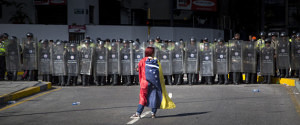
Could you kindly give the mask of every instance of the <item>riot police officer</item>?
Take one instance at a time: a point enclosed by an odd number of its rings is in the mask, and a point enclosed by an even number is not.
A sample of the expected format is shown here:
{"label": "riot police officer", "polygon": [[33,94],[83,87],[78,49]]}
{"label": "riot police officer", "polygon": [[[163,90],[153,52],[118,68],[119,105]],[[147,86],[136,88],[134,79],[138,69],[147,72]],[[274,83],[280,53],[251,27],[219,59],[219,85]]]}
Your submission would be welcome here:
{"label": "riot police officer", "polygon": [[228,44],[223,42],[225,41],[221,38],[220,37],[217,41],[217,44],[215,48],[215,62],[216,74],[218,74],[218,84],[222,84],[224,83],[225,85],[229,84],[228,75]]}
{"label": "riot police officer", "polygon": [[288,78],[289,74],[290,64],[290,43],[286,33],[284,32],[283,32],[280,34],[280,38],[278,39],[277,50],[277,67],[279,70],[280,74],[280,78]]}
{"label": "riot police officer", "polygon": [[185,70],[187,74],[187,80],[189,85],[193,85],[193,84],[197,83],[197,79],[199,64],[198,60],[199,60],[198,52],[199,48],[195,38],[192,37],[188,43],[187,44],[185,52],[185,68],[186,68]]}
{"label": "riot police officer", "polygon": [[38,67],[37,55],[38,57],[37,41],[34,37],[33,39],[33,34],[31,33],[27,33],[26,36],[28,38],[24,38],[23,41],[23,66],[24,72],[23,79],[31,81],[33,81],[37,80],[37,75],[38,77],[37,71]]}
{"label": "riot police officer", "polygon": [[49,43],[47,39],[42,40],[39,44],[40,44],[39,47],[39,52],[38,50],[39,54],[38,58],[39,60],[39,68],[38,66],[39,72],[42,76],[42,80],[45,81],[50,81],[51,77],[51,66],[50,68],[51,60],[51,56],[50,58],[51,54],[50,55],[51,51],[51,48]]}
{"label": "riot police officer", "polygon": [[273,47],[271,46],[271,42],[270,38],[267,38],[265,41],[265,45],[260,51],[260,59],[261,75],[262,75],[264,79],[261,83],[265,83],[270,84],[272,81],[272,76],[274,76],[275,70],[274,64],[275,60],[275,51]]}
{"label": "riot police officer", "polygon": [[89,39],[86,39],[82,41],[80,47],[79,46],[80,56],[80,70],[81,78],[83,86],[88,85],[90,85],[91,78],[92,72],[92,67],[93,57],[94,49],[93,40]]}

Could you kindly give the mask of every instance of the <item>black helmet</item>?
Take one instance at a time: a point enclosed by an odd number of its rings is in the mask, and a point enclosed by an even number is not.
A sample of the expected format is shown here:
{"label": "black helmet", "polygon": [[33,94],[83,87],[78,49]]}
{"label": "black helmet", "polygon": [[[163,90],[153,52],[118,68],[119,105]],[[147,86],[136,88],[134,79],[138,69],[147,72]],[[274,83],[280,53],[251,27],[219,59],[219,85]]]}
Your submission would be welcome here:
{"label": "black helmet", "polygon": [[154,42],[154,40],[152,39],[150,39],[149,42]]}
{"label": "black helmet", "polygon": [[265,38],[266,34],[265,32],[260,32],[260,36],[263,37],[264,36]]}
{"label": "black helmet", "polygon": [[48,43],[48,41],[49,40],[45,39],[41,41],[42,45],[44,43]]}
{"label": "black helmet", "polygon": [[97,37],[96,40],[97,41],[101,40],[101,38],[99,37]]}
{"label": "black helmet", "polygon": [[33,37],[33,34],[29,32],[25,35],[28,37]]}
{"label": "black helmet", "polygon": [[58,45],[62,44],[62,41],[60,40],[56,40],[56,44]]}
{"label": "black helmet", "polygon": [[160,39],[160,36],[158,36],[157,35],[156,40]]}
{"label": "black helmet", "polygon": [[219,42],[223,42],[225,41],[221,38],[220,38],[216,41]]}
{"label": "black helmet", "polygon": [[277,36],[277,35],[274,31],[273,33],[272,31],[271,36]]}
{"label": "black helmet", "polygon": [[116,39],[112,39],[112,42],[116,42]]}
{"label": "black helmet", "polygon": [[75,43],[71,43],[70,46],[71,47],[75,47]]}
{"label": "black helmet", "polygon": [[196,38],[192,37],[191,37],[190,41],[196,41]]}
{"label": "black helmet", "polygon": [[130,43],[128,42],[130,41],[126,40],[121,41],[124,43],[122,44],[125,44]]}
{"label": "black helmet", "polygon": [[3,33],[3,37],[9,37],[8,33]]}
{"label": "black helmet", "polygon": [[85,39],[83,42],[86,43],[90,43],[90,40]]}
{"label": "black helmet", "polygon": [[265,43],[271,43],[271,39],[270,38],[266,38],[268,39],[265,39]]}
{"label": "black helmet", "polygon": [[296,37],[300,37],[300,33],[298,33],[300,32],[296,33]]}
{"label": "black helmet", "polygon": [[110,39],[107,38],[105,41],[106,42],[110,42]]}
{"label": "black helmet", "polygon": [[269,32],[268,35],[268,37],[272,37],[272,32]]}
{"label": "black helmet", "polygon": [[208,38],[206,37],[202,40],[204,41],[208,41]]}
{"label": "black helmet", "polygon": [[104,41],[100,40],[98,40],[98,44],[101,45],[105,44],[104,43]]}
{"label": "black helmet", "polygon": [[286,32],[281,32],[280,37],[286,37],[287,36]]}
{"label": "black helmet", "polygon": [[292,31],[292,35],[296,35],[297,32],[294,30]]}
{"label": "black helmet", "polygon": [[90,39],[90,36],[88,35],[86,35],[85,39]]}

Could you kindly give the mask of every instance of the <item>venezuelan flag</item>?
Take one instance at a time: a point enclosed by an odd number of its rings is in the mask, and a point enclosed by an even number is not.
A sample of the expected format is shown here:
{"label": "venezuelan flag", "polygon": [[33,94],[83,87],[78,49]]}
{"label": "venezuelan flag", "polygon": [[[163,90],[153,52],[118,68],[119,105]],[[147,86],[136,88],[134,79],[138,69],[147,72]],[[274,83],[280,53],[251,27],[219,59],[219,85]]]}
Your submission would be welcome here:
{"label": "venezuelan flag", "polygon": [[139,64],[139,68],[140,86],[141,86],[140,93],[140,100],[139,104],[153,108],[168,109],[172,109],[176,107],[176,106],[172,101],[167,94],[166,88],[165,86],[163,74],[160,62],[156,59],[150,59],[146,57],[141,60]]}

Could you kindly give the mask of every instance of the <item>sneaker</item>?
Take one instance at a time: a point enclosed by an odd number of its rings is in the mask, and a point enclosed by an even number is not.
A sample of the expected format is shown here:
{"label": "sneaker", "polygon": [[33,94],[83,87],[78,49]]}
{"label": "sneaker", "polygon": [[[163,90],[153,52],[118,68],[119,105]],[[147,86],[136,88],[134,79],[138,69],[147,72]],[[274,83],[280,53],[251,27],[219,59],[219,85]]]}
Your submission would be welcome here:
{"label": "sneaker", "polygon": [[136,114],[134,114],[129,118],[141,118],[140,115],[139,115],[135,113]]}
{"label": "sneaker", "polygon": [[153,113],[151,117],[152,118],[156,118],[156,117]]}

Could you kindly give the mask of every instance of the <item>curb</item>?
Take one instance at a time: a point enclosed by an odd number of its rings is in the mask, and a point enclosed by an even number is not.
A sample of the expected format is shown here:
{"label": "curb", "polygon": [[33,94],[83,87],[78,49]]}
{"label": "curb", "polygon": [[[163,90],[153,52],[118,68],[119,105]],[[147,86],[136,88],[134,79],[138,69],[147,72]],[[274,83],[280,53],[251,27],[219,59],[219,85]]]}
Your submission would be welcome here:
{"label": "curb", "polygon": [[20,99],[34,94],[48,90],[52,88],[52,84],[49,82],[47,83],[38,83],[36,86],[30,87],[27,88],[13,93],[7,94],[0,96],[0,106],[2,105],[6,105],[8,101],[11,101]]}

